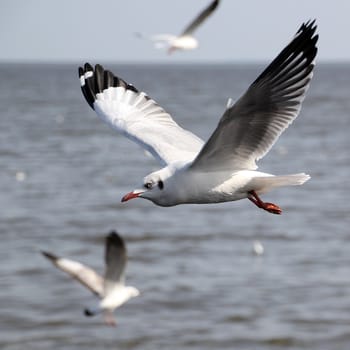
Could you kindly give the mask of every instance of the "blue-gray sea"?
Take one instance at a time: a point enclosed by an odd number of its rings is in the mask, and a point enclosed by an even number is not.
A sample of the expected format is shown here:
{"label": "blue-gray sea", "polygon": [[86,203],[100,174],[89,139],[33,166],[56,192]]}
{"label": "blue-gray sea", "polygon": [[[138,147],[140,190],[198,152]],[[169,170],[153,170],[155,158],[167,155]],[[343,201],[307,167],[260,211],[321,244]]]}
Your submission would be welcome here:
{"label": "blue-gray sea", "polygon": [[[263,196],[264,200],[276,203],[284,210],[281,216],[273,215],[257,208],[247,200],[215,205],[185,205],[165,209],[140,199],[121,204],[120,199],[126,193],[140,186],[145,175],[160,167],[155,160],[145,155],[142,149],[104,124],[89,107],[81,93],[76,64],[54,65],[0,64],[0,348],[4,350],[59,349],[71,350],[102,349],[164,350],[249,349],[286,349],[349,350],[350,343],[350,65],[318,65],[300,114],[259,165],[260,170],[277,174],[307,172],[313,177],[301,187],[281,188]],[[262,70],[264,65],[128,65],[106,64],[107,68],[147,93],[160,104],[184,127],[207,139],[217,124],[229,97],[237,99]],[[101,317],[85,318],[83,308],[97,302],[88,291],[51,265],[39,252],[45,250],[83,262],[103,273],[104,236],[111,230],[117,230],[126,240],[128,250],[127,283],[140,289],[142,296],[133,299],[116,311],[118,326],[114,328],[105,326]],[[266,250],[262,256],[251,254],[254,240],[259,240]]]}

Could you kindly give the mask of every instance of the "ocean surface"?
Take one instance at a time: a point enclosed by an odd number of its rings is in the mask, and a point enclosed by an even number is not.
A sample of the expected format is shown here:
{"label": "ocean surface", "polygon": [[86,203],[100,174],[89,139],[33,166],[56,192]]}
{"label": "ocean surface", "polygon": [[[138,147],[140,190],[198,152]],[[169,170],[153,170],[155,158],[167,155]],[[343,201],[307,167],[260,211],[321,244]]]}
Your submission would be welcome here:
{"label": "ocean surface", "polygon": [[[247,200],[214,205],[185,205],[163,209],[145,200],[119,201],[124,194],[140,186],[145,175],[159,167],[158,162],[144,154],[142,149],[104,124],[89,107],[81,94],[76,65],[2,65],[0,69],[0,238],[0,346],[2,350],[61,349],[70,350],[101,349],[165,350],[248,349],[286,349],[349,350],[350,343],[350,65],[318,65],[300,115],[259,165],[260,170],[277,174],[307,172],[313,177],[301,187],[281,188],[263,196],[263,200],[277,203],[284,211],[280,217],[259,209]],[[262,70],[264,65],[107,65],[109,69],[148,94],[160,104],[184,127],[207,140],[224,111],[228,97],[237,99]],[[94,296],[49,263],[39,252],[45,250],[83,262],[103,273],[104,236],[112,230],[117,230],[127,242],[128,252],[127,283],[140,289],[142,296],[133,299],[116,311],[118,327],[105,327],[101,316],[86,319],[82,309],[97,302]],[[266,250],[262,256],[252,254],[254,240],[260,241]]]}

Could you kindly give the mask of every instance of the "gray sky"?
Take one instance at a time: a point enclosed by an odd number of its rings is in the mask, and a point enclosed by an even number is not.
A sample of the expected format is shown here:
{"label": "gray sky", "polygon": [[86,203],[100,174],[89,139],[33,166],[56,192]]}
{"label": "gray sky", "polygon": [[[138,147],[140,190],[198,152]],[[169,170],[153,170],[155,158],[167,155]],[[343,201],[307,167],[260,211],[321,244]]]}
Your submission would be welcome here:
{"label": "gray sky", "polygon": [[151,43],[136,38],[132,33],[138,31],[147,34],[169,33],[178,35],[184,28],[211,0],[97,0],[0,0],[0,60],[5,61],[79,61],[144,62],[222,61],[229,62],[262,61],[271,60],[289,41],[303,21],[316,18],[319,27],[318,31],[320,35],[318,61],[350,61],[350,19],[350,0],[227,0],[223,0],[214,15],[194,34],[200,40],[200,48],[191,52],[177,52],[169,57],[164,51],[154,49]]}

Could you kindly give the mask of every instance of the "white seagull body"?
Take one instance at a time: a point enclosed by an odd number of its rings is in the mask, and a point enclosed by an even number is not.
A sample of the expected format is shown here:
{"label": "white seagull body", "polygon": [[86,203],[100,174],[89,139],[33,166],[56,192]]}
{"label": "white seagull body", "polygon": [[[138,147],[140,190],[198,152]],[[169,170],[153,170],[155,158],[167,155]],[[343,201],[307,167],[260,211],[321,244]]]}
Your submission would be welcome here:
{"label": "white seagull body", "polygon": [[278,176],[257,171],[256,161],[265,156],[284,130],[291,124],[298,115],[313,73],[314,61],[317,52],[316,43],[319,37],[315,34],[316,26],[311,22],[302,25],[291,42],[286,47],[252,84],[241,98],[234,104],[230,100],[224,113],[212,135],[206,143],[192,133],[180,127],[165,110],[145,94],[98,65],[94,69],[87,63],[79,71],[80,80],[82,91],[88,103],[102,119],[123,134],[141,145],[163,164],[163,168],[150,174],[144,178],[143,188],[129,193],[123,197],[122,202],[137,197],[148,199],[160,206],[171,206],[187,203],[214,203],[232,201],[247,198],[259,207],[272,213],[280,214],[281,210],[277,205],[263,202],[258,195],[280,186],[301,185],[311,177],[303,173]]}
{"label": "white seagull body", "polygon": [[[181,34],[177,36],[169,34],[160,34],[151,36],[149,39],[154,42],[156,48],[168,47],[168,53],[170,54],[176,50],[191,50],[196,49],[199,45],[197,39],[193,36],[193,32],[215,11],[219,3],[219,0],[215,0],[210,3],[210,5],[203,10],[185,29]],[[145,38],[141,33],[136,33],[138,37]]]}
{"label": "white seagull body", "polygon": [[139,291],[135,287],[125,286],[125,270],[127,259],[125,244],[121,237],[116,232],[112,232],[106,237],[105,250],[105,258],[106,268],[104,278],[92,269],[76,261],[59,257],[47,252],[42,252],[44,256],[48,258],[56,267],[65,272],[89,289],[101,299],[97,309],[93,310],[89,309],[85,309],[85,315],[92,316],[100,312],[104,312],[105,320],[106,324],[111,325],[116,325],[113,311],[131,298],[140,295]]}

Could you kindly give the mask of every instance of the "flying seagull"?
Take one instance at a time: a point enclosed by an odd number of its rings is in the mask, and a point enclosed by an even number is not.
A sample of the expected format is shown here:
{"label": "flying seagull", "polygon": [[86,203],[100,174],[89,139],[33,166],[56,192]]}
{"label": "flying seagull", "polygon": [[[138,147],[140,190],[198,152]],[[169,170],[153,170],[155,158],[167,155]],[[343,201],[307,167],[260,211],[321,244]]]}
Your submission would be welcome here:
{"label": "flying seagull", "polygon": [[106,265],[104,278],[92,269],[76,261],[59,257],[48,252],[42,251],[42,254],[50,260],[56,267],[65,272],[89,289],[101,299],[100,303],[96,309],[85,309],[85,316],[92,316],[103,311],[104,315],[105,323],[109,325],[115,326],[116,322],[114,316],[113,311],[131,298],[139,295],[140,293],[135,287],[125,286],[125,269],[127,261],[127,256],[125,244],[122,238],[116,232],[112,231],[106,238],[105,243],[105,263]]}
{"label": "flying seagull", "polygon": [[[177,36],[169,34],[160,34],[151,36],[149,39],[154,42],[156,48],[168,47],[168,53],[170,54],[177,50],[190,50],[195,49],[199,46],[197,39],[193,35],[194,31],[214,12],[219,4],[219,0],[214,0],[189,24],[181,34]],[[146,38],[140,33],[134,33],[141,38]]]}
{"label": "flying seagull", "polygon": [[122,199],[123,203],[133,198],[145,198],[160,206],[171,206],[187,203],[214,203],[232,201],[247,198],[258,207],[275,214],[281,214],[281,209],[273,203],[263,202],[259,195],[281,186],[301,185],[311,177],[303,173],[276,176],[257,171],[256,162],[265,156],[285,129],[291,124],[298,115],[312,76],[317,49],[316,45],[318,38],[315,21],[303,24],[290,42],[235,103],[229,99],[226,109],[216,128],[206,143],[192,133],[180,127],[165,110],[143,92],[139,92],[136,88],[97,64],[94,69],[88,62],[79,71],[81,87],[86,100],[99,117],[130,139],[140,144],[162,163],[163,168],[148,175],[144,179],[142,189],[137,189],[125,195]]}

